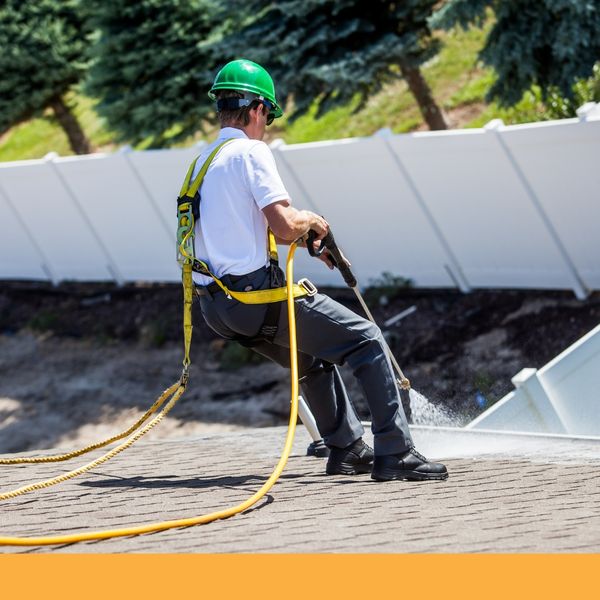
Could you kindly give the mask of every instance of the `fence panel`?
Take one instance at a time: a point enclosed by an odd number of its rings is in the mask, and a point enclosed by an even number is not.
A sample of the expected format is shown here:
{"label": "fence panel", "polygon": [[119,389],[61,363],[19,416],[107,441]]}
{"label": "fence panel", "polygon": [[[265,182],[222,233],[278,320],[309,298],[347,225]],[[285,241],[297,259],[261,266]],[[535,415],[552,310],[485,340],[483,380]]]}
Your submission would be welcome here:
{"label": "fence panel", "polygon": [[393,149],[403,161],[454,252],[469,284],[473,287],[504,287],[561,288],[570,287],[570,280],[561,263],[559,254],[497,142],[494,133],[479,129],[431,134],[416,134],[409,136],[395,136],[391,142]]}
{"label": "fence panel", "polygon": [[52,278],[48,269],[44,269],[44,259],[38,248],[32,243],[31,236],[25,228],[21,218],[14,207],[14,202],[22,202],[23,198],[11,200],[4,188],[6,174],[19,168],[23,164],[30,163],[34,161],[24,161],[17,163],[10,163],[0,164],[0,278],[6,279],[44,280]]}
{"label": "fence panel", "polygon": [[126,153],[125,158],[129,161],[136,174],[141,180],[147,194],[152,199],[160,214],[170,236],[174,236],[177,224],[175,199],[180,190],[187,169],[192,161],[200,152],[200,146],[182,149],[141,151]]}
{"label": "fence panel", "polygon": [[66,179],[70,188],[77,197],[88,218],[111,258],[116,278],[125,281],[141,280],[152,281],[170,281],[178,278],[173,248],[173,239],[143,188],[122,154],[57,159],[56,164],[59,171]]}
{"label": "fence panel", "polygon": [[[58,280],[112,280],[113,276],[107,266],[107,260],[78,206],[77,199],[71,196],[50,160],[27,162],[13,168],[0,170],[3,188],[8,196],[15,199],[12,203],[33,238],[41,250],[53,279]],[[26,243],[31,246],[31,239]]]}
{"label": "fence panel", "polygon": [[[412,279],[419,286],[455,286],[444,267],[446,256],[408,186],[395,165],[381,137],[366,138],[289,146],[280,146],[278,150],[295,175],[295,179],[283,177],[293,198],[300,197],[305,204],[327,217],[340,244],[346,251],[360,279],[364,282],[386,271]],[[339,278],[329,274],[329,278],[339,284]]]}
{"label": "fence panel", "polygon": [[565,122],[553,122],[503,128],[499,133],[521,167],[581,278],[590,289],[600,289],[600,236],[598,232],[600,220],[600,119],[584,122],[575,119]]}

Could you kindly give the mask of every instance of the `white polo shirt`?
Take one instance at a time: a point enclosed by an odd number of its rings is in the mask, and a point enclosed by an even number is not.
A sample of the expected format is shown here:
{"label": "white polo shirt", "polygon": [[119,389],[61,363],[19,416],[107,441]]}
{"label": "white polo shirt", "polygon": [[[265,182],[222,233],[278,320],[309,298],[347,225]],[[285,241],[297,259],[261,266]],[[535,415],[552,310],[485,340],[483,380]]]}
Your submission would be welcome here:
{"label": "white polo shirt", "polygon": [[[219,278],[226,274],[241,275],[252,272],[268,264],[267,239],[267,221],[261,209],[275,202],[283,200],[291,201],[277,170],[275,160],[269,147],[264,142],[249,139],[242,130],[228,127],[222,129],[217,140],[203,149],[196,164],[192,178],[196,177],[205,161],[213,149],[226,139],[236,138],[220,150],[209,167],[200,190],[200,219],[195,228],[195,251],[197,258],[207,262],[213,273]],[[207,285],[213,282],[212,278],[194,272],[194,281],[200,285]]]}

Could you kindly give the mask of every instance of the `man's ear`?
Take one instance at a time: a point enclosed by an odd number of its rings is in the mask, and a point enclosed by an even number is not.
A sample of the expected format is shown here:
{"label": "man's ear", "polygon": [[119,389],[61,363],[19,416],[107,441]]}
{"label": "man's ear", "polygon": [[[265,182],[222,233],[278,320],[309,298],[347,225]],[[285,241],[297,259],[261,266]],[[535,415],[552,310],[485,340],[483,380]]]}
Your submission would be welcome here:
{"label": "man's ear", "polygon": [[257,116],[265,114],[268,114],[268,110],[264,104],[260,103],[258,104],[257,104],[255,108]]}
{"label": "man's ear", "polygon": [[261,104],[257,104],[250,109],[250,113],[252,117],[253,120],[258,120],[259,115],[261,110],[264,106]]}

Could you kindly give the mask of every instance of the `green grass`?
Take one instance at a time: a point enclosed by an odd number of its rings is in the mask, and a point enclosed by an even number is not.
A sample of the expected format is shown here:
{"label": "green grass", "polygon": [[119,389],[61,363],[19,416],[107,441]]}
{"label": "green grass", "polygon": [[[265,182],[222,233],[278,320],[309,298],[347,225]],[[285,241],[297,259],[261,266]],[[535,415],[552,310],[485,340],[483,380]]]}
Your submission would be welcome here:
{"label": "green grass", "polygon": [[494,80],[494,75],[490,72],[484,72],[481,76],[475,77],[468,81],[461,87],[445,102],[445,109],[453,109],[462,105],[466,105],[480,102],[484,102],[485,95],[488,89]]}
{"label": "green grass", "polygon": [[[46,111],[43,116],[20,124],[10,129],[5,135],[0,138],[0,162],[27,159],[41,158],[49,152],[56,152],[62,156],[73,154],[65,133],[55,120],[51,111]],[[79,94],[71,93],[67,98],[67,103],[71,106],[83,129],[95,148],[108,151],[114,150],[115,146],[112,141],[113,135],[106,127],[102,120],[94,110],[94,100]]]}
{"label": "green grass", "polygon": [[527,92],[519,103],[513,107],[509,108],[503,108],[494,103],[487,105],[483,111],[475,118],[464,126],[473,128],[478,127],[482,127],[488,122],[493,119],[502,119],[504,123],[508,125],[546,120],[549,118],[546,108],[536,95],[531,92]]}
{"label": "green grass", "polygon": [[[485,96],[494,79],[494,73],[477,62],[478,51],[483,47],[490,25],[481,30],[475,28],[468,31],[457,30],[437,33],[443,44],[441,52],[421,69],[430,86],[436,100],[446,111],[453,127],[480,127],[492,119],[500,118],[507,124],[521,123],[556,118],[546,108],[535,90],[525,95],[521,102],[512,108],[503,108],[494,103],[486,103]],[[280,137],[288,143],[295,143],[360,136],[370,136],[380,129],[387,127],[398,133],[427,129],[416,104],[405,83],[400,79],[387,85],[358,110],[358,97],[347,105],[338,107],[317,118],[316,103],[307,114],[290,123],[285,116],[269,128],[266,142]],[[0,138],[0,161],[7,161],[42,157],[52,150],[63,156],[72,154],[65,135],[49,113],[40,118],[16,126]],[[83,128],[96,150],[112,151],[117,147],[114,137],[94,110],[94,100],[74,93],[69,99]],[[216,127],[208,125],[206,134],[199,133],[177,146],[184,146],[204,138],[213,139]]]}
{"label": "green grass", "polygon": [[66,136],[58,126],[46,118],[38,118],[18,125],[12,128],[0,139],[0,161],[10,161],[33,158],[40,158],[52,150],[62,154],[71,154]]}

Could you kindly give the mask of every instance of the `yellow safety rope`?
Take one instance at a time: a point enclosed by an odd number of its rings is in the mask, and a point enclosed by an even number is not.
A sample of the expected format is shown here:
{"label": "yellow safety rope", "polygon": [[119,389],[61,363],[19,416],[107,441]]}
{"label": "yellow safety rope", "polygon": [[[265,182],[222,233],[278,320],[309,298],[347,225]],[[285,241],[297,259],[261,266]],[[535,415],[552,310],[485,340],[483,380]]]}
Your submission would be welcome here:
{"label": "yellow safety rope", "polygon": [[188,368],[191,362],[189,355],[190,351],[193,327],[192,320],[193,289],[192,268],[191,263],[187,262],[182,267],[183,298],[184,296],[183,317],[184,343],[184,357],[183,362],[184,372],[184,376],[187,377]]}
{"label": "yellow safety rope", "polygon": [[[146,425],[127,440],[102,456],[95,460],[77,469],[53,478],[26,485],[11,491],[0,494],[0,501],[16,497],[28,492],[49,487],[56,484],[66,481],[84,473],[106,462],[129,447],[159,423],[163,418],[171,409],[185,391],[185,385],[179,383],[174,385],[178,388],[162,411]],[[167,395],[170,388],[162,395]]]}
{"label": "yellow safety rope", "polygon": [[[183,372],[180,380],[165,390],[136,424],[124,432],[109,439],[66,454],[49,457],[43,457],[3,459],[0,464],[11,464],[49,462],[56,462],[69,459],[109,444],[133,433],[129,439],[97,459],[81,467],[56,477],[29,484],[0,494],[0,501],[16,497],[28,492],[49,487],[73,478],[88,471],[109,460],[129,447],[159,423],[162,419],[172,408],[184,392],[188,381],[188,368],[190,364],[190,351],[192,336],[192,314],[193,286],[191,265],[187,263],[182,266],[183,296],[184,300],[183,309],[184,349]],[[168,398],[171,398],[161,412],[144,427],[136,431]]]}
{"label": "yellow safety rope", "polygon": [[[294,242],[290,247],[286,264],[287,292],[287,302],[289,327],[291,382],[290,418],[285,442],[281,457],[269,478],[257,492],[240,504],[233,507],[201,516],[118,529],[55,536],[22,538],[16,537],[0,537],[0,545],[27,546],[62,544],[134,535],[202,524],[229,517],[247,510],[262,498],[271,489],[278,479],[286,464],[293,444],[298,408],[298,375],[296,329],[293,288],[293,258],[296,247]],[[142,429],[125,442],[98,460],[104,462],[133,443],[157,424],[171,409],[185,390],[188,381],[187,366],[184,359],[184,372],[180,381],[164,392],[165,394],[177,386],[175,393],[160,413],[155,417]],[[191,341],[191,319],[189,337],[185,336],[185,354],[189,360],[189,350],[188,341]],[[93,468],[95,461],[77,470],[77,474]],[[40,482],[33,489],[47,486]],[[67,478],[69,473],[54,479]],[[184,290],[186,285],[186,279],[184,275]]]}
{"label": "yellow safety rope", "polygon": [[174,392],[180,383],[176,382],[162,393],[154,403],[138,421],[126,430],[119,434],[107,439],[68,453],[58,455],[31,457],[5,458],[0,458],[0,465],[28,464],[37,463],[47,463],[65,461],[103,447],[115,442],[128,436],[140,427],[151,415],[155,413]]}

